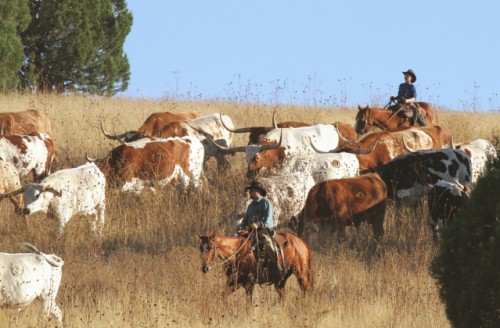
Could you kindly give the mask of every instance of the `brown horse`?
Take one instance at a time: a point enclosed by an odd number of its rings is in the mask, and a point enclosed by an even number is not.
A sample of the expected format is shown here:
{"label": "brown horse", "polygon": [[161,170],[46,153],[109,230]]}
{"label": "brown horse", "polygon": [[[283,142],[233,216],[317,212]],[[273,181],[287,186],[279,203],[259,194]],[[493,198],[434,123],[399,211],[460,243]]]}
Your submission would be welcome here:
{"label": "brown horse", "polygon": [[252,231],[248,237],[235,237],[214,233],[210,235],[198,235],[201,241],[200,248],[202,259],[202,270],[205,274],[211,269],[221,265],[225,268],[227,279],[227,286],[232,293],[240,287],[244,288],[249,301],[251,302],[253,290],[256,284],[263,285],[273,284],[279,296],[280,302],[284,301],[285,292],[284,288],[287,280],[291,275],[295,275],[304,294],[308,293],[313,285],[313,264],[312,251],[305,241],[291,233],[277,233],[274,239],[278,246],[278,261],[282,269],[282,276],[272,271],[269,275],[261,274],[262,270],[258,264],[258,258],[252,248],[252,234],[256,233]]}
{"label": "brown horse", "polygon": [[[399,104],[395,111],[379,108],[371,108],[367,106],[363,108],[358,105],[358,112],[356,116],[355,129],[357,133],[361,135],[370,131],[373,129],[378,128],[382,130],[395,131],[411,127],[411,123],[409,119],[398,114],[402,111],[404,105]],[[417,102],[418,105],[421,111],[425,116],[427,125],[439,125],[439,120],[436,111],[429,103],[423,102]]]}

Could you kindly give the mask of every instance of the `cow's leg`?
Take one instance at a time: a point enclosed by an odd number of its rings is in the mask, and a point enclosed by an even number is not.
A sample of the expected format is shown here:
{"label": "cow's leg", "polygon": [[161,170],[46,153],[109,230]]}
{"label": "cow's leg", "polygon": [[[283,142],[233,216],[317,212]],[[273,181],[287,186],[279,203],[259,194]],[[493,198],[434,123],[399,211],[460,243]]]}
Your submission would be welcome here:
{"label": "cow's leg", "polygon": [[45,316],[47,321],[51,319],[51,316],[54,316],[56,318],[62,328],[62,313],[61,309],[57,306],[55,299],[56,294],[54,296],[52,292],[51,294],[42,299],[43,303],[43,308]]}
{"label": "cow's leg", "polygon": [[92,228],[95,233],[98,228],[98,232],[101,237],[103,233],[104,223],[105,205],[103,204],[98,207],[95,219],[93,223],[92,224]]}
{"label": "cow's leg", "polygon": [[370,216],[370,221],[369,223],[371,224],[374,235],[377,241],[381,240],[383,238],[384,232],[383,224],[385,219],[386,205],[386,201],[382,201],[382,202],[374,206],[370,211],[372,212]]}

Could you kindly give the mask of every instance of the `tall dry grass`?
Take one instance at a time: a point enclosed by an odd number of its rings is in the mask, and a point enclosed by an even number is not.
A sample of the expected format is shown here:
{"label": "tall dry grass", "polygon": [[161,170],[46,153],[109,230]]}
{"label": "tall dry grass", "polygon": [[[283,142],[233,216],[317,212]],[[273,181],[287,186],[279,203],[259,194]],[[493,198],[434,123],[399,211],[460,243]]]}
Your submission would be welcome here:
{"label": "tall dry grass", "polygon": [[[232,233],[234,228],[227,218],[236,205],[236,198],[245,182],[245,162],[242,154],[230,157],[231,169],[219,174],[211,161],[206,173],[210,188],[181,196],[173,186],[154,193],[146,192],[138,196],[107,190],[106,222],[102,242],[91,233],[88,217],[74,217],[60,239],[56,234],[57,228],[54,218],[43,214],[31,215],[27,223],[14,214],[11,204],[6,201],[0,202],[0,249],[5,252],[19,252],[18,242],[29,241],[45,252],[57,254],[65,260],[62,282],[57,301],[63,311],[65,327],[163,327],[172,326],[255,327],[263,325],[301,327],[449,327],[444,305],[439,298],[435,283],[429,274],[429,266],[436,251],[426,220],[426,210],[415,216],[412,212],[397,216],[390,207],[385,221],[386,235],[380,244],[376,245],[369,228],[364,225],[356,237],[352,228],[348,230],[346,243],[339,244],[330,241],[320,244],[314,243],[316,278],[314,290],[308,298],[303,297],[293,276],[286,286],[287,298],[283,306],[279,305],[275,291],[270,287],[256,288],[252,306],[246,305],[243,289],[223,298],[225,279],[221,269],[201,274],[197,234],[212,231]],[[18,111],[33,107],[44,111],[51,117],[58,156],[57,169],[77,166],[85,162],[85,153],[95,157],[102,157],[116,144],[103,137],[99,130],[101,121],[109,131],[119,132],[139,127],[149,114],[160,111],[197,111],[204,114],[219,112],[232,116],[235,126],[270,125],[272,108],[261,105],[207,102],[187,102],[97,98],[73,96],[8,95],[0,97],[0,111]],[[499,135],[500,114],[446,111],[439,113],[444,126],[452,130],[456,142]],[[353,123],[356,109],[312,108],[280,106],[277,120],[294,120],[315,123],[339,121]],[[40,301],[23,311],[1,310],[0,318],[3,327],[37,327],[43,325]],[[234,144],[245,144],[246,135],[236,135]]]}

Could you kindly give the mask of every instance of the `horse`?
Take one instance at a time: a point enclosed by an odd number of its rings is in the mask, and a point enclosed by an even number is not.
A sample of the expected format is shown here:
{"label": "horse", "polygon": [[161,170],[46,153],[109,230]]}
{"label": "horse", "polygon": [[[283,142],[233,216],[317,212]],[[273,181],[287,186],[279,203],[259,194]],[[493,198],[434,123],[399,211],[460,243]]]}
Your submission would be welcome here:
{"label": "horse", "polygon": [[[397,104],[396,111],[379,108],[371,108],[367,106],[363,108],[358,105],[358,111],[356,118],[354,129],[360,135],[368,132],[373,129],[378,128],[382,130],[395,131],[411,127],[412,124],[408,118],[397,115],[403,110],[404,104]],[[430,103],[423,102],[417,102],[417,104],[424,115],[427,125],[439,125],[439,120],[436,112]]]}
{"label": "horse", "polygon": [[226,284],[230,292],[236,291],[239,287],[243,287],[246,293],[248,302],[252,303],[252,295],[255,285],[274,285],[279,297],[280,302],[284,303],[286,281],[293,273],[296,277],[302,291],[306,296],[313,287],[314,273],[312,250],[306,242],[292,233],[282,232],[275,235],[274,239],[278,247],[278,261],[282,269],[281,275],[274,272],[267,274],[262,274],[262,269],[258,264],[258,255],[253,251],[252,236],[256,232],[250,232],[247,237],[237,236],[229,236],[213,232],[209,235],[197,235],[200,239],[200,249],[202,260],[201,272],[206,273],[213,268],[223,265],[227,279]]}

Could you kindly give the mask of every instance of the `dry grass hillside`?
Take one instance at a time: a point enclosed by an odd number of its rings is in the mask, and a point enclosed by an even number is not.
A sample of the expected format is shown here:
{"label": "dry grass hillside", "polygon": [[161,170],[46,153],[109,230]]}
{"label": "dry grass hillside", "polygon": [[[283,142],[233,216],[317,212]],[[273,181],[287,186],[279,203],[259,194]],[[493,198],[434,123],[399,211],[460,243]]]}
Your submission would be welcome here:
{"label": "dry grass hillside", "polygon": [[[391,207],[385,221],[386,234],[377,251],[370,228],[363,225],[356,244],[353,228],[347,230],[346,243],[328,242],[322,245],[313,244],[316,273],[315,287],[311,295],[304,299],[295,280],[292,276],[286,286],[287,297],[284,306],[279,305],[276,292],[270,287],[256,288],[253,305],[247,306],[242,288],[227,297],[223,296],[225,281],[221,268],[202,274],[197,234],[213,231],[233,233],[235,228],[227,221],[228,214],[235,209],[237,198],[245,181],[245,162],[242,154],[230,157],[231,169],[218,174],[212,161],[205,173],[210,184],[206,189],[181,195],[172,186],[154,193],[145,192],[139,196],[119,193],[116,189],[107,190],[104,236],[101,241],[92,234],[88,218],[73,217],[61,238],[57,238],[57,226],[54,218],[41,213],[30,216],[27,222],[15,215],[11,203],[5,200],[0,203],[0,250],[4,252],[21,252],[18,242],[30,242],[46,253],[55,253],[65,260],[62,282],[57,301],[62,309],[65,327],[248,327],[271,326],[306,327],[449,327],[444,305],[439,298],[435,283],[429,274],[429,266],[436,251],[424,212],[415,217],[411,214],[396,218]],[[160,111],[197,111],[204,114],[221,112],[232,117],[235,126],[270,125],[273,107],[258,105],[208,102],[178,102],[170,100],[124,99],[106,99],[74,96],[0,95],[0,112],[17,111],[32,107],[45,111],[51,118],[58,158],[55,169],[74,167],[84,163],[86,153],[93,157],[101,157],[118,144],[105,138],[98,129],[101,121],[108,131],[121,132],[139,127],[149,114]],[[452,130],[455,142],[466,141],[500,135],[500,114],[446,111],[439,112],[443,125]],[[278,121],[293,120],[314,123],[328,123],[339,121],[353,124],[357,109],[313,108],[280,106],[277,116]],[[39,301],[22,311],[0,310],[1,327],[39,327],[44,325]],[[235,136],[235,145],[245,145],[247,134]]]}

